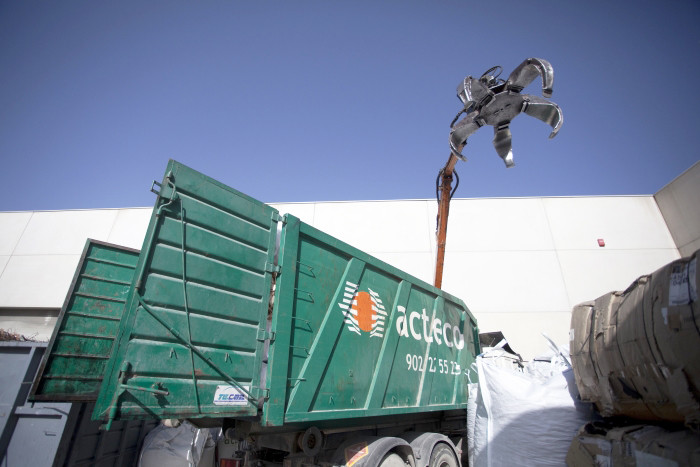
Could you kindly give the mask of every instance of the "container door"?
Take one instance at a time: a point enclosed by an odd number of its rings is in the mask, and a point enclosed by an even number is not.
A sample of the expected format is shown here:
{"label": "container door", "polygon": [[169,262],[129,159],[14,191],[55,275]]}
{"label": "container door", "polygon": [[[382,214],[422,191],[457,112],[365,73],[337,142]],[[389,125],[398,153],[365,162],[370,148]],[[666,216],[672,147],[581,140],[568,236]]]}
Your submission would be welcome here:
{"label": "container door", "polygon": [[266,394],[260,386],[263,352],[267,338],[266,327],[274,265],[278,215],[276,210],[172,160],[163,180],[138,263],[113,354],[108,363],[104,382],[97,401],[93,418],[110,420],[148,417],[165,418],[199,418],[257,415],[258,399]]}
{"label": "container door", "polygon": [[38,374],[31,388],[30,401],[95,401],[119,326],[130,285],[132,281],[139,254],[137,250],[88,239],[70,289],[60,313],[47,351],[43,355]]}

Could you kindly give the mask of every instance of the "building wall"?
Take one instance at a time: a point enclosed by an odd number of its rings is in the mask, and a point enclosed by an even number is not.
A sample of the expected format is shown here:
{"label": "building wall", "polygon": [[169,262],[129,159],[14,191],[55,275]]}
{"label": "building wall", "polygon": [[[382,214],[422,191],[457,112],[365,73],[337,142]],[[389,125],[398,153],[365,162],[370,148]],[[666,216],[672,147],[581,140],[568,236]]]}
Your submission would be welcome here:
{"label": "building wall", "polygon": [[[609,291],[624,289],[636,278],[680,257],[674,238],[657,203],[654,196],[453,199],[450,210],[443,287],[447,291],[463,299],[477,318],[482,331],[503,331],[516,351],[529,359],[546,350],[543,332],[559,344],[568,345],[570,311],[575,304],[595,298]],[[150,208],[20,212],[0,213],[0,328],[48,339],[70,284],[86,239],[91,238],[140,249],[151,213]],[[272,204],[282,213],[294,214],[304,221],[430,283],[433,279],[436,250],[435,234],[437,207],[435,200],[291,203]],[[673,192],[679,210],[685,209],[678,199],[697,195],[700,185],[691,185]],[[606,246],[599,246],[598,239],[602,239]]]}
{"label": "building wall", "polygon": [[656,194],[655,199],[659,207],[682,257],[689,256],[700,248],[700,162],[697,163]]}
{"label": "building wall", "polygon": [[59,211],[0,212],[0,328],[45,340],[49,338],[73,277],[87,238],[91,238],[140,249],[151,213],[151,208],[133,208],[128,209],[71,210]]}

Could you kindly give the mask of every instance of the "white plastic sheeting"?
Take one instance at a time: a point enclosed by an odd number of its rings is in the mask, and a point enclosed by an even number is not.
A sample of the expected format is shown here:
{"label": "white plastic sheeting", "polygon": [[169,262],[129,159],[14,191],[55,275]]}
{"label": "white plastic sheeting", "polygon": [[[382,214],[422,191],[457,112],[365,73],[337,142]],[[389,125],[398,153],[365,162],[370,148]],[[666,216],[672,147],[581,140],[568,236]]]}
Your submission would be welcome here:
{"label": "white plastic sheeting", "polygon": [[470,385],[468,416],[468,443],[470,467],[525,466],[563,466],[572,439],[582,425],[596,417],[592,405],[579,402],[572,371],[563,352],[558,351],[547,360],[538,359],[527,364],[515,362],[512,356],[499,349],[495,349],[476,358],[480,383]]}
{"label": "white plastic sheeting", "polygon": [[215,463],[214,457],[216,442],[211,429],[199,429],[185,420],[183,423],[176,427],[171,427],[161,424],[149,432],[144,441],[139,461],[138,467],[160,467],[164,466],[175,467],[214,467]]}

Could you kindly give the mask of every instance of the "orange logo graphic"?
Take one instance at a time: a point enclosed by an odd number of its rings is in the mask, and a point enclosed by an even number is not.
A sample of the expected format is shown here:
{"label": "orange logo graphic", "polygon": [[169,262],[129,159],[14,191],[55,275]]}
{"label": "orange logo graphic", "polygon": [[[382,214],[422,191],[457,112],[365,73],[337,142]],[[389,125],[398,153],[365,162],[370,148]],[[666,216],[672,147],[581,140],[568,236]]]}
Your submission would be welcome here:
{"label": "orange logo graphic", "polygon": [[387,314],[378,293],[368,288],[367,291],[358,291],[358,285],[347,281],[343,301],[338,304],[345,318],[348,330],[360,335],[364,332],[369,332],[371,337],[383,337],[384,331],[384,326]]}

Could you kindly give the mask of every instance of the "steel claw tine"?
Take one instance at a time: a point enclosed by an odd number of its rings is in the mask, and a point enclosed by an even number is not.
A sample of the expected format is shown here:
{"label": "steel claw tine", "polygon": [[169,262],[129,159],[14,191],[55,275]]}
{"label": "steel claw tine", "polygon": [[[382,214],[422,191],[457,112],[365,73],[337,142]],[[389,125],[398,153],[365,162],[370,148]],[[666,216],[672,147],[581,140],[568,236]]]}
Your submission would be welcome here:
{"label": "steel claw tine", "polygon": [[537,96],[531,95],[525,95],[522,112],[538,119],[550,125],[553,129],[549,136],[550,139],[555,137],[558,133],[563,123],[563,115],[560,107],[555,103]]}
{"label": "steel claw tine", "polygon": [[547,60],[536,58],[529,58],[520,64],[510,75],[506,83],[506,89],[512,90],[516,92],[520,92],[536,78],[542,76],[542,92],[545,97],[551,97],[553,90],[553,68]]}
{"label": "steel claw tine", "polygon": [[459,148],[465,146],[469,136],[478,130],[483,125],[476,121],[475,118],[476,114],[469,114],[452,127],[449,137],[450,146],[452,154],[464,161],[467,159],[460,153]]}
{"label": "steel claw tine", "polygon": [[494,127],[494,135],[493,144],[498,154],[503,160],[507,168],[510,168],[514,166],[512,149],[512,137],[508,122],[507,124],[504,124]]}

